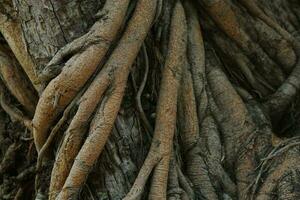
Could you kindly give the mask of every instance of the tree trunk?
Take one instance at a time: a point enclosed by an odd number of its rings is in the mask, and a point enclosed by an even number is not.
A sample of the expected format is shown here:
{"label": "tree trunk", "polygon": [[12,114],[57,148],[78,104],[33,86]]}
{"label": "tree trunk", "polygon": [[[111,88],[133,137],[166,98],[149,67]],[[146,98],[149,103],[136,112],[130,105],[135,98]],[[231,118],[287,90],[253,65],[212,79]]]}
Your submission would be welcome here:
{"label": "tree trunk", "polygon": [[300,17],[300,3],[296,0],[197,0],[98,0],[76,1],[52,0],[1,0],[0,5],[0,122],[1,161],[0,166],[0,199],[49,199],[53,200],[78,199],[171,199],[242,199],[300,199],[300,142],[299,133],[300,43],[299,39]]}

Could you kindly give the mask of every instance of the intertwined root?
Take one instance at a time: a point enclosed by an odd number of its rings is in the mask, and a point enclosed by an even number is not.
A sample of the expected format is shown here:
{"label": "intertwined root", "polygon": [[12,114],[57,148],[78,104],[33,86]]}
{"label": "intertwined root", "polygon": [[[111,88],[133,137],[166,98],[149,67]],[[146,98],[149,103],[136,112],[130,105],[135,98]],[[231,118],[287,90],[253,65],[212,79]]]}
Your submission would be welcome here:
{"label": "intertwined root", "polygon": [[186,67],[185,64],[187,32],[184,10],[180,2],[177,2],[174,9],[171,24],[170,33],[169,48],[163,72],[162,73],[162,80],[158,102],[156,124],[152,143],[147,157],[137,177],[133,186],[128,194],[124,199],[128,200],[140,198],[150,174],[153,170],[153,175],[149,198],[152,199],[165,199],[166,197],[168,175],[173,139],[176,123],[177,101],[176,100],[183,67]]}
{"label": "intertwined root", "polygon": [[[273,168],[266,182],[259,191],[256,187],[262,175],[255,177],[252,172],[260,166],[264,170],[265,164],[259,165],[254,161],[255,156],[262,157],[271,145],[270,139],[271,131],[270,127],[264,129],[265,123],[258,124],[266,119],[255,119],[258,114],[251,116],[251,112],[256,109],[263,113],[257,102],[253,105],[245,105],[236,90],[247,100],[252,99],[247,91],[232,85],[223,71],[218,55],[210,45],[204,46],[196,10],[185,0],[184,7],[177,1],[172,13],[168,50],[163,71],[156,117],[154,136],[149,153],[130,191],[124,199],[128,200],[141,198],[145,186],[151,174],[153,175],[149,195],[150,199],[182,198],[186,199],[194,197],[194,193],[181,171],[174,155],[173,138],[176,131],[176,121],[180,121],[178,128],[183,146],[184,159],[187,176],[193,184],[194,189],[207,199],[220,199],[219,189],[234,198],[248,199],[250,182],[255,182],[252,194],[258,194],[257,199],[266,199],[265,193],[271,193],[275,189],[284,190],[284,183],[277,184],[285,172],[290,170],[288,164],[300,165],[293,154],[278,167]],[[45,153],[73,107],[77,108],[66,132],[55,161],[51,176],[49,199],[71,199],[76,198],[90,171],[100,155],[110,135],[122,101],[131,67],[149,31],[161,10],[163,1],[139,0],[132,16],[128,13],[128,23],[122,36],[116,45],[112,45],[123,24],[130,0],[108,0],[101,12],[100,18],[88,33],[62,48],[53,58],[39,76],[40,80],[46,83],[51,80],[42,95],[37,107],[33,121],[33,131],[36,147],[38,151],[38,169]],[[249,56],[260,53],[259,43],[253,48],[251,37],[245,33],[228,0],[206,0],[201,3],[214,22],[224,34],[213,33],[211,38],[219,49],[232,58],[251,86],[264,94],[269,94],[273,89],[258,84],[258,76],[251,69]],[[28,113],[35,113],[35,91],[31,89],[29,95],[26,84],[22,84],[22,76],[8,50],[0,46],[0,72],[5,85],[23,106]],[[294,71],[270,99],[263,104],[269,112],[284,110],[297,94],[300,86],[300,63],[298,59]],[[28,55],[20,52],[20,37],[16,35],[21,29],[17,23],[9,21],[0,25],[1,31],[25,71],[38,91],[40,86],[33,74],[33,64]],[[280,34],[285,42],[293,43],[294,50],[300,56],[300,47],[293,37],[268,16],[252,1],[240,0],[250,13],[261,20]],[[0,81],[1,105],[9,115],[21,121],[31,130],[31,123],[30,119],[11,108],[4,98],[5,89]],[[145,56],[146,72],[137,96],[137,101],[141,118],[145,118],[140,100],[150,66],[145,45],[142,50]],[[268,59],[264,53],[257,61],[261,64],[268,64]],[[63,116],[52,129],[49,137],[50,128],[63,111]],[[224,168],[232,169],[231,174],[236,180],[235,184]],[[148,132],[152,132],[151,124],[144,119]],[[279,80],[283,79],[283,73],[275,68]],[[205,28],[212,26],[210,22],[203,22]],[[238,44],[233,46],[227,36]],[[86,130],[89,134],[84,142]],[[225,156],[221,154],[224,146]],[[112,53],[107,55],[109,48]],[[232,47],[231,52],[225,52]]]}
{"label": "intertwined root", "polygon": [[206,0],[202,2],[202,3],[204,7],[217,25],[225,33],[234,41],[240,46],[244,49],[248,49],[248,46],[249,38],[241,28],[237,18],[228,0],[220,0],[216,1]]}
{"label": "intertwined root", "polygon": [[[125,89],[128,76],[132,65],[148,32],[152,25],[155,14],[156,3],[150,0],[143,0],[138,2],[134,13],[121,39],[103,68],[98,74],[80,100],[79,107],[68,129],[63,143],[57,156],[57,160],[53,169],[50,188],[50,199],[55,199],[59,191],[58,199],[68,199],[78,195],[79,190],[85,181],[88,173],[100,155],[109,136],[116,117],[118,113]],[[81,148],[84,130],[82,129],[86,124],[98,105],[99,106],[90,126],[89,135]],[[103,97],[104,91],[106,95]]]}
{"label": "intertwined root", "polygon": [[269,26],[275,30],[285,39],[290,42],[295,42],[295,38],[270,17],[266,14],[265,14],[261,8],[257,5],[256,0],[251,1],[243,0],[239,0],[239,2],[245,6],[251,14],[260,19],[264,22]]}
{"label": "intertwined root", "polygon": [[[107,10],[107,14],[93,25],[90,31],[85,35],[67,46],[66,49],[80,49],[81,45],[84,44],[84,51],[78,52],[67,61],[60,74],[56,78],[51,81],[43,92],[38,103],[33,121],[33,133],[36,147],[38,151],[41,149],[47,138],[49,129],[55,119],[59,115],[75,96],[95,71],[97,67],[100,63],[117,34],[120,28],[127,10],[128,2],[127,0],[114,0],[106,2],[104,10]],[[51,65],[57,64],[61,57],[61,54],[66,54],[63,48],[62,53],[58,51],[58,55],[54,57],[54,61],[50,61]]]}
{"label": "intertwined root", "polygon": [[[191,181],[196,192],[201,192],[202,196],[208,199],[214,199],[218,198],[217,194],[210,181],[209,175],[203,157],[201,157],[201,142],[205,138],[200,138],[199,127],[199,122],[198,122],[196,105],[192,79],[191,74],[187,69],[184,69],[182,80],[182,84],[180,90],[180,95],[178,101],[178,115],[180,122],[179,128],[183,147],[184,155],[184,160],[186,168],[186,172],[188,177]],[[206,119],[204,116],[200,116],[203,118],[201,125],[205,124]],[[202,97],[201,100],[205,100]]]}

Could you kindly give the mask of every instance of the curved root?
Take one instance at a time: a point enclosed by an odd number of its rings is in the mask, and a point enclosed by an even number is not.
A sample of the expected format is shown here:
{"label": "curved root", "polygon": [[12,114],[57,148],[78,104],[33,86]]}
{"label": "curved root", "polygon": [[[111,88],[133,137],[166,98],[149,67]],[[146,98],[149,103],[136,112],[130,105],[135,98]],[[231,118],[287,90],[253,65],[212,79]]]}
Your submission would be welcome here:
{"label": "curved root", "polygon": [[[71,128],[78,127],[79,123],[86,123],[86,117],[91,115],[101,98],[106,88],[108,87],[105,98],[101,100],[100,105],[91,124],[88,137],[79,151],[80,143],[70,144],[68,140],[72,140],[73,135],[80,141],[82,137],[81,133],[75,133],[70,129],[66,139],[62,148],[69,148],[61,150],[67,155],[61,156],[69,159],[64,162],[68,165],[73,163],[72,167],[62,166],[68,168],[63,173],[70,171],[61,191],[57,198],[60,199],[68,199],[76,196],[87,177],[88,173],[98,158],[102,151],[111,132],[114,122],[119,110],[126,86],[127,79],[132,65],[148,32],[152,25],[153,20],[155,16],[155,7],[156,3],[151,0],[143,0],[138,2],[136,9],[119,43],[102,70],[90,86],[82,99],[80,107],[75,117]],[[52,178],[55,180],[60,174]]]}
{"label": "curved root", "polygon": [[239,23],[237,19],[236,15],[232,9],[230,4],[228,0],[216,0],[218,1],[205,0],[204,2],[203,0],[203,5],[209,14],[213,19],[220,29],[225,32],[228,36],[240,46],[244,49],[248,49],[248,42],[249,38],[248,37],[240,27]]}
{"label": "curved root", "polygon": [[295,38],[288,32],[284,29],[276,22],[273,19],[263,12],[263,10],[256,4],[255,0],[250,1],[246,0],[239,0],[239,2],[247,8],[250,13],[256,17],[257,17],[267,24],[269,26],[275,30],[285,39],[291,43],[295,42]]}
{"label": "curved root", "polygon": [[142,50],[144,55],[145,63],[145,74],[143,78],[142,82],[138,90],[136,97],[136,102],[138,111],[140,115],[141,119],[144,124],[145,127],[148,132],[152,134],[153,133],[153,129],[151,125],[146,116],[142,106],[141,100],[141,96],[143,91],[146,84],[147,79],[149,70],[149,61],[147,53],[146,45],[144,44],[143,43]]}
{"label": "curved root", "polygon": [[82,144],[84,138],[84,134],[88,124],[89,120],[92,115],[98,104],[101,100],[104,93],[108,86],[109,82],[109,77],[106,77],[100,72],[93,83],[81,98],[78,109],[67,130],[62,144],[57,155],[52,171],[51,178],[49,195],[49,199],[55,199],[58,193],[60,192],[73,164],[75,158],[79,151]]}
{"label": "curved root", "polygon": [[185,1],[185,4],[184,4],[187,15],[188,27],[188,58],[191,69],[195,96],[196,101],[197,105],[198,121],[200,125],[204,118],[207,107],[208,102],[207,101],[207,97],[205,89],[205,53],[203,39],[200,25],[198,21],[197,11],[193,7],[188,1]]}
{"label": "curved root", "polygon": [[[197,115],[195,97],[193,89],[192,79],[191,74],[187,69],[184,69],[178,105],[178,113],[180,121],[180,132],[185,158],[186,171],[188,176],[192,182],[194,187],[197,192],[202,194],[204,198],[209,199],[217,199],[218,197],[216,192],[211,183],[207,169],[204,160],[201,156],[201,152],[199,144],[200,137],[199,132],[199,125]],[[204,120],[203,123],[204,123],[206,118],[203,116],[200,117]],[[200,101],[203,99],[199,99]]]}
{"label": "curved root", "polygon": [[30,83],[26,76],[18,67],[18,63],[10,52],[10,50],[3,45],[1,45],[0,48],[0,71],[1,77],[5,84],[9,90],[16,98],[25,109],[31,116],[33,116],[35,109],[36,104],[38,100],[37,95],[34,89]]}
{"label": "curved root", "polygon": [[27,50],[26,45],[23,39],[23,34],[21,26],[15,19],[8,19],[5,15],[5,14],[0,13],[0,31],[5,39],[9,45],[16,58],[25,72],[37,91],[40,92],[41,88],[40,82],[36,74],[35,69],[35,65]]}
{"label": "curved root", "polygon": [[[118,32],[125,16],[129,0],[112,0],[106,2],[104,9],[108,11],[105,19],[101,19],[94,24],[89,33],[87,33],[88,36],[86,42],[97,40],[98,42],[93,43],[82,52],[79,52],[69,59],[65,64],[65,66],[60,74],[56,78],[52,80],[43,92],[41,97],[38,103],[33,121],[33,133],[36,147],[39,152],[47,138],[49,129],[53,122],[56,118],[70,102],[94,72],[101,61]],[[86,37],[82,38],[86,40]]]}
{"label": "curved root", "polygon": [[5,97],[5,94],[7,94],[7,92],[1,80],[0,85],[0,104],[3,109],[13,120],[17,120],[18,121],[25,126],[28,130],[32,131],[32,122],[30,118],[26,116],[19,110],[15,107],[12,107],[10,103],[10,101],[9,103]]}
{"label": "curved root", "polygon": [[169,164],[171,153],[173,137],[175,129],[176,122],[177,102],[177,98],[179,83],[181,76],[182,67],[185,63],[183,61],[185,57],[186,49],[186,40],[187,38],[185,17],[183,8],[180,2],[177,2],[174,11],[171,23],[171,30],[169,44],[169,50],[163,72],[160,93],[158,102],[156,123],[153,140],[147,157],[130,191],[124,199],[125,200],[139,199],[141,196],[145,185],[151,172],[154,171],[149,197],[151,199],[164,199],[166,198]]}

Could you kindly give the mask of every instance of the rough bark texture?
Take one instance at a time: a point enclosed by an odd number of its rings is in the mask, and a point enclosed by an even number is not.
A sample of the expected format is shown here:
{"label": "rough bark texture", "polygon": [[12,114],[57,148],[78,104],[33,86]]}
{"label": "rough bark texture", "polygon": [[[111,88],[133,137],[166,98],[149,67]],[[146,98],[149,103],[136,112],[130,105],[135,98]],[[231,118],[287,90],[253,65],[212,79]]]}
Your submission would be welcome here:
{"label": "rough bark texture", "polygon": [[54,200],[77,199],[171,199],[222,199],[231,200],[300,199],[300,138],[299,134],[300,44],[300,2],[296,0],[92,0],[77,1],[57,0],[0,0],[0,178],[0,199],[49,199]]}

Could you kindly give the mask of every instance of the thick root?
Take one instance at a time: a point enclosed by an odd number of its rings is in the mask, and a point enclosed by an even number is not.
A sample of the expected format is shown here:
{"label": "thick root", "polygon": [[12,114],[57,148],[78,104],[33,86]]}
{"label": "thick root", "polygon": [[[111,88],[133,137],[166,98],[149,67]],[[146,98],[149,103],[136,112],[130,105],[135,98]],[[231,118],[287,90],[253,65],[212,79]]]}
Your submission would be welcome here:
{"label": "thick root", "polygon": [[[14,19],[9,17],[4,13],[3,14],[0,10],[0,31],[5,39],[9,45],[16,58],[29,78],[32,83],[38,92],[42,89],[41,88],[40,82],[36,74],[35,69],[35,65],[27,50],[26,45],[24,41],[23,36],[21,25]],[[12,3],[10,3],[11,8],[9,9],[13,10],[12,5],[13,7]],[[14,12],[10,13],[11,14]]]}
{"label": "thick root", "polygon": [[17,151],[20,147],[21,146],[16,143],[14,143],[9,146],[4,155],[0,164],[0,176],[2,176],[5,172],[11,168],[13,168],[16,163],[15,164],[16,160]]}
{"label": "thick root", "polygon": [[180,133],[184,149],[186,152],[190,150],[194,147],[195,147],[199,139],[199,127],[197,115],[196,105],[194,92],[193,88],[192,77],[190,72],[188,69],[184,69],[183,72],[181,85],[180,89],[180,93],[178,101],[178,114],[181,122],[179,128],[180,126]]}
{"label": "thick root", "polygon": [[[200,155],[201,153],[200,144],[199,125],[197,115],[196,105],[191,74],[188,69],[184,69],[179,99],[178,102],[178,113],[180,121],[180,134],[185,157],[185,162],[187,174],[193,184],[193,186],[197,193],[207,199],[217,199],[218,197],[216,192],[212,184],[207,170],[206,165],[203,159]],[[203,115],[201,118],[205,119]]]}
{"label": "thick root", "polygon": [[237,152],[237,145],[242,143],[242,139],[241,136],[245,134],[245,131],[249,131],[244,129],[245,123],[247,120],[247,110],[241,98],[240,98],[227,78],[220,68],[220,64],[216,57],[211,51],[206,51],[211,53],[210,56],[214,56],[210,60],[215,60],[214,64],[209,62],[207,66],[208,70],[207,76],[212,95],[219,112],[223,115],[215,114],[214,110],[213,113],[220,124],[223,130],[225,147],[226,156],[232,163],[235,159],[235,156]]}
{"label": "thick root", "polygon": [[177,102],[176,98],[178,93],[179,82],[181,78],[181,73],[182,67],[185,63],[183,61],[185,57],[186,49],[186,42],[187,38],[185,17],[183,8],[180,2],[177,2],[174,11],[171,23],[171,30],[169,44],[169,50],[163,72],[160,93],[158,102],[156,124],[152,143],[147,157],[130,191],[124,199],[129,200],[140,198],[150,174],[153,169],[153,177],[149,195],[149,199],[166,199],[167,195],[167,184],[169,167],[172,145],[176,122]]}
{"label": "thick root", "polygon": [[60,74],[56,78],[51,81],[44,91],[38,103],[33,121],[34,130],[33,133],[37,150],[39,151],[47,139],[49,129],[55,119],[64,109],[70,102],[94,72],[109,48],[111,43],[115,38],[120,28],[127,10],[129,0],[111,0],[113,1],[108,1],[103,9],[107,10],[106,16],[95,23],[88,34],[89,34],[88,40],[93,40],[98,39],[96,43],[93,43],[82,52],[79,52],[69,59],[65,64],[65,66]]}
{"label": "thick root", "polygon": [[205,89],[205,53],[203,39],[200,25],[198,21],[197,10],[186,0],[184,5],[187,14],[188,28],[188,59],[191,69],[194,88],[195,97],[197,105],[197,109],[199,124],[203,121],[207,107],[208,102],[207,101],[207,97]]}
{"label": "thick root", "polygon": [[0,47],[0,71],[1,77],[4,82],[6,86],[9,90],[16,98],[29,114],[29,115],[33,116],[38,99],[37,95],[34,89],[30,83],[26,76],[18,67],[19,67],[17,62],[14,58],[12,54],[10,54],[10,50],[3,45],[1,46]]}
{"label": "thick root", "polygon": [[[168,180],[168,185],[167,190],[168,190],[167,194],[168,200],[171,200],[182,199],[181,197],[183,192],[179,184],[177,169],[176,160],[174,153],[173,151],[172,154],[170,162],[170,166]],[[173,150],[174,152],[174,149]]]}
{"label": "thick root", "polygon": [[285,182],[283,179],[289,174],[287,173],[293,174],[297,169],[300,163],[298,158],[299,154],[295,155],[291,155],[287,157],[286,157],[284,161],[277,167],[272,171],[264,181],[262,186],[255,197],[253,196],[252,195],[252,199],[262,200],[269,199],[273,199],[273,195],[276,195],[275,191],[277,186],[279,190],[277,194],[281,196],[282,195],[286,195],[284,199],[295,199],[295,196],[299,196],[299,191],[295,190],[289,192],[288,190],[280,191],[280,186],[284,184],[289,185],[294,183],[289,181]]}
{"label": "thick root", "polygon": [[58,153],[52,170],[50,186],[49,199],[55,199],[56,195],[60,192],[73,164],[75,158],[79,151],[82,144],[84,138],[84,134],[87,127],[89,121],[96,107],[101,100],[104,93],[108,86],[109,80],[108,74],[106,74],[106,78],[101,72],[89,88],[82,97],[77,111],[68,128],[65,135],[64,140],[60,148]]}
{"label": "thick root", "polygon": [[250,13],[256,17],[257,17],[267,24],[269,26],[278,32],[283,38],[292,43],[295,42],[295,38],[288,32],[284,29],[276,22],[273,19],[263,12],[263,10],[257,5],[256,0],[251,1],[245,0],[239,0],[239,2],[247,8]]}
{"label": "thick root", "polygon": [[224,158],[221,140],[218,128],[216,123],[212,116],[208,115],[203,122],[202,126],[203,128],[200,134],[202,141],[200,144],[203,150],[203,155],[206,165],[206,169],[212,178],[211,180],[213,184],[216,189],[222,188],[226,194],[231,196],[232,198],[236,198],[236,186],[234,182],[233,182],[228,174],[223,167],[223,160]]}
{"label": "thick root", "polygon": [[249,39],[245,32],[241,29],[238,21],[236,15],[232,9],[230,4],[228,0],[218,0],[216,1],[206,0],[202,3],[206,10],[213,19],[220,29],[225,32],[228,36],[240,46],[244,49],[248,49],[248,43]]}
{"label": "thick root", "polygon": [[0,104],[4,111],[11,117],[12,121],[16,120],[20,122],[22,124],[29,130],[32,132],[32,122],[30,118],[23,114],[20,110],[15,107],[12,107],[10,103],[6,98],[6,96],[5,96],[8,92],[1,80],[0,85]]}
{"label": "thick root", "polygon": [[273,93],[265,103],[264,101],[264,105],[270,116],[273,121],[274,122],[275,122],[283,115],[285,111],[295,99],[299,91],[300,85],[300,45],[299,41],[295,41],[293,44],[295,49],[296,55],[298,56],[297,61],[293,70],[289,76],[277,90],[274,94]]}
{"label": "thick root", "polygon": [[[72,126],[78,126],[78,123],[84,122],[85,118],[80,119],[81,115],[85,117],[92,114],[92,112],[97,105],[108,84],[110,84],[109,88],[106,93],[106,97],[103,99],[91,124],[88,137],[74,160],[74,156],[75,152],[78,151],[79,144],[76,143],[73,147],[69,144],[70,148],[65,151],[65,157],[72,156],[73,158],[68,158],[68,162],[66,165],[74,163],[73,164],[69,174],[60,193],[57,198],[60,199],[68,199],[77,196],[80,189],[87,177],[88,173],[98,158],[102,151],[111,132],[114,122],[119,110],[126,86],[127,79],[132,65],[149,30],[150,30],[155,14],[156,3],[150,0],[143,0],[138,2],[136,9],[121,40],[102,70],[93,82],[83,97],[82,102],[82,108],[78,110],[77,115]],[[72,139],[73,135],[72,130],[67,139]],[[83,109],[88,106],[93,106],[87,110]]]}

